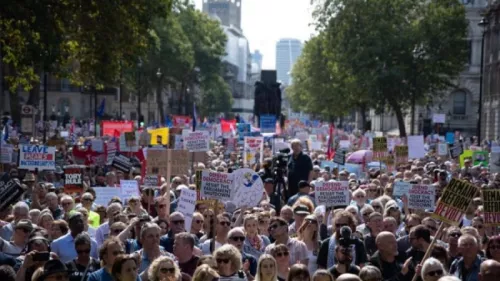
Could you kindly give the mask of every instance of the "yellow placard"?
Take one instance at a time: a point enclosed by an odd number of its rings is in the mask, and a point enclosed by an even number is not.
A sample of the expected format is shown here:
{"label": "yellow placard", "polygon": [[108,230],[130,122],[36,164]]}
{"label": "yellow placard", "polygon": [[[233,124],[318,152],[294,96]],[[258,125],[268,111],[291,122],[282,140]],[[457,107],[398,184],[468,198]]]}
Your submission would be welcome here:
{"label": "yellow placard", "polygon": [[150,143],[152,145],[160,145],[158,144],[164,145],[168,145],[169,141],[169,128],[160,128],[158,129],[149,130],[147,131],[151,134],[151,138]]}
{"label": "yellow placard", "polygon": [[464,162],[466,159],[470,159],[473,164],[473,162],[472,160],[474,152],[471,150],[464,150],[462,154],[459,157],[460,167],[464,167]]}

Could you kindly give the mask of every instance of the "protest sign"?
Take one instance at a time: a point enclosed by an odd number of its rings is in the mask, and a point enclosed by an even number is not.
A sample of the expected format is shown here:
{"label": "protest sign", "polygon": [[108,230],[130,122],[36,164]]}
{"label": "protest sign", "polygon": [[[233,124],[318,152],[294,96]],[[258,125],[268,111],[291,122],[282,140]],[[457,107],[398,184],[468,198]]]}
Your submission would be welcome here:
{"label": "protest sign", "polygon": [[472,163],[472,159],[474,152],[471,150],[463,150],[462,154],[459,157],[460,167],[464,167],[465,160],[470,160]]}
{"label": "protest sign", "polygon": [[251,132],[251,125],[246,123],[238,123],[236,126],[238,136],[240,141],[243,141],[245,137],[249,136]]}
{"label": "protest sign", "polygon": [[152,187],[156,187],[160,186],[160,176],[158,175],[146,175],[143,177],[142,184],[143,186]]}
{"label": "protest sign", "polygon": [[445,138],[445,139],[448,144],[452,144],[455,143],[455,134],[452,132],[447,132]]}
{"label": "protest sign", "polygon": [[54,147],[43,146],[33,145],[21,145],[20,151],[19,162],[19,168],[22,169],[33,170],[38,169],[39,171],[44,170],[55,170],[55,154],[56,148]]}
{"label": "protest sign", "polygon": [[121,196],[122,200],[128,200],[129,198],[133,196],[140,197],[139,187],[138,186],[138,182],[135,180],[120,180]]}
{"label": "protest sign", "polygon": [[121,190],[120,188],[112,187],[93,187],[94,191],[95,191],[96,197],[94,201],[95,204],[100,205],[107,207],[109,203],[113,197],[117,197],[121,198]]}
{"label": "protest sign", "polygon": [[276,122],[277,120],[275,115],[261,115],[259,116],[260,124],[260,132],[263,133],[275,133],[276,129]]}
{"label": "protest sign", "polygon": [[123,134],[121,134],[119,140],[119,144],[120,152],[135,152],[139,151],[140,147],[139,144],[140,132],[135,131],[137,132],[127,132]]}
{"label": "protest sign", "polygon": [[250,167],[254,165],[255,164],[264,162],[263,161],[263,147],[264,141],[263,137],[245,137],[244,140],[244,165],[249,165]]}
{"label": "protest sign", "polygon": [[450,157],[454,159],[459,158],[460,156],[463,152],[463,148],[462,144],[458,143],[456,143],[452,145],[449,150],[450,154]]}
{"label": "protest sign", "polygon": [[452,178],[450,182],[444,190],[432,216],[433,218],[441,220],[449,224],[457,226],[461,220],[471,202],[476,195],[478,191],[476,187],[470,183]]}
{"label": "protest sign", "polygon": [[185,221],[184,225],[185,229],[191,229],[191,226],[193,217],[192,217],[195,210],[196,200],[196,192],[195,190],[183,189],[181,192],[178,202],[177,209],[177,211],[183,214],[184,216]]}
{"label": "protest sign", "polygon": [[489,164],[491,174],[492,173],[496,173],[500,172],[500,146],[492,146],[491,149]]}
{"label": "protest sign", "polygon": [[433,210],[435,206],[435,187],[431,185],[413,184],[409,190],[408,197],[408,207],[412,209],[427,210]]}
{"label": "protest sign", "polygon": [[91,147],[93,151],[98,152],[104,152],[104,141],[101,139],[92,139],[91,142]]}
{"label": "protest sign", "polygon": [[187,151],[193,152],[208,151],[210,148],[209,143],[210,145],[210,139],[209,132],[207,131],[197,131],[193,132],[183,132],[183,141],[184,149],[189,150]]}
{"label": "protest sign", "polygon": [[408,182],[401,181],[398,181],[394,182],[393,192],[393,196],[396,197],[401,197],[404,195],[408,196],[410,190],[412,185]]}
{"label": "protest sign", "polygon": [[[186,150],[170,150],[170,155],[169,163],[171,170],[171,175],[173,176],[189,174],[188,173],[190,167],[189,164],[190,163],[189,158],[189,152]],[[169,180],[171,179],[166,179]]]}
{"label": "protest sign", "polygon": [[106,165],[111,165],[116,154],[117,150],[117,145],[115,141],[110,141],[105,143],[106,159]]}
{"label": "protest sign", "polygon": [[173,135],[174,139],[173,140],[174,145],[173,146],[174,149],[179,150],[184,149],[183,140],[183,139],[182,135]]}
{"label": "protest sign", "polygon": [[65,193],[72,196],[73,197],[81,195],[83,191],[83,184],[82,171],[80,167],[78,166],[68,166],[64,168],[64,193]]}
{"label": "protest sign", "polygon": [[349,205],[350,199],[349,185],[347,181],[327,182],[322,181],[315,184],[315,198],[317,206],[322,205],[328,207],[341,206],[345,206]]}
{"label": "protest sign", "polygon": [[142,133],[141,131],[139,138],[139,143],[138,141],[139,146],[148,146],[151,142],[151,134],[149,132],[145,131],[143,131]]}
{"label": "protest sign", "polygon": [[480,165],[484,167],[488,167],[489,163],[489,153],[486,151],[474,151],[473,154],[472,158],[473,160],[473,165]]}
{"label": "protest sign", "polygon": [[408,146],[406,145],[399,145],[395,146],[395,156],[398,158],[403,158],[408,157]]}
{"label": "protest sign", "polygon": [[345,153],[346,152],[337,150],[335,153],[334,157],[333,162],[338,164],[341,165],[345,165]]}
{"label": "protest sign", "polygon": [[152,145],[168,145],[169,143],[169,128],[158,128],[160,129],[155,129],[147,131],[151,134],[150,143]]}
{"label": "protest sign", "polygon": [[440,156],[447,156],[449,152],[448,149],[448,144],[446,143],[438,143],[437,148],[437,154]]}
{"label": "protest sign", "polygon": [[408,136],[408,157],[411,159],[419,159],[424,158],[426,154],[424,144],[424,136],[422,135],[419,135],[415,136]]}
{"label": "protest sign", "polygon": [[482,192],[483,206],[484,210],[483,211],[484,223],[489,226],[500,226],[500,189],[483,189]]}
{"label": "protest sign", "polygon": [[216,199],[222,201],[231,201],[231,191],[233,184],[233,179],[234,175],[232,174],[217,172],[212,172],[208,170],[204,170],[202,173],[201,182],[201,193],[200,191],[201,198]]}
{"label": "protest sign", "polygon": [[112,162],[112,166],[117,169],[125,173],[126,174],[128,174],[132,168],[132,164],[129,158],[122,154],[117,153],[114,158]]}
{"label": "protest sign", "polygon": [[165,177],[167,176],[168,160],[168,151],[165,149],[148,149],[147,158],[147,174],[156,175],[160,175]]}
{"label": "protest sign", "polygon": [[116,131],[120,133],[121,134],[125,132],[132,132],[134,129],[134,121],[102,121],[101,123],[102,135],[105,136],[115,136]]}
{"label": "protest sign", "polygon": [[446,115],[447,114],[438,113],[434,113],[432,116],[433,123],[438,124],[443,124],[445,123]]}
{"label": "protest sign", "polygon": [[373,152],[387,152],[387,138],[385,137],[377,137],[373,138]]}
{"label": "protest sign", "polygon": [[251,169],[243,168],[244,169],[239,169],[233,172],[232,175],[233,182],[231,190],[231,199],[230,201],[236,205],[236,207],[248,206],[249,207],[256,207],[262,199],[263,194],[264,190],[263,182],[261,178],[256,172]]}
{"label": "protest sign", "polygon": [[[0,154],[0,164],[8,164],[12,163],[13,149],[14,147],[11,145],[7,144],[3,144],[1,145]],[[1,139],[0,141],[2,141]]]}
{"label": "protest sign", "polygon": [[14,204],[19,201],[19,200],[25,191],[21,186],[21,182],[17,179],[13,178],[14,179],[10,179],[6,173],[0,181],[0,211],[3,211],[9,207],[9,206]]}

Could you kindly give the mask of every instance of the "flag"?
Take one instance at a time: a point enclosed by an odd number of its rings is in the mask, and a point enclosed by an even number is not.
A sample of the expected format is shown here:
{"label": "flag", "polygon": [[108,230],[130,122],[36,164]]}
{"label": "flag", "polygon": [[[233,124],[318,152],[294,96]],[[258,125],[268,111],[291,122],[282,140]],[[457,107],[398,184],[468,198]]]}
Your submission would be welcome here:
{"label": "flag", "polygon": [[97,111],[97,115],[98,117],[102,117],[104,113],[105,109],[105,98],[103,98],[103,100],[101,102]]}
{"label": "flag", "polygon": [[196,131],[197,121],[197,117],[198,119],[197,115],[196,106],[194,102],[193,104],[193,109],[192,124],[192,128],[193,132]]}
{"label": "flag", "polygon": [[220,121],[221,129],[222,133],[234,133],[236,125],[236,120],[229,120],[221,119]]}
{"label": "flag", "polygon": [[334,158],[335,152],[333,146],[333,141],[334,124],[332,123],[329,128],[329,136],[327,150],[327,159],[330,160]]}
{"label": "flag", "polygon": [[173,127],[173,123],[171,118],[170,115],[167,115],[165,119],[165,126],[169,128]]}

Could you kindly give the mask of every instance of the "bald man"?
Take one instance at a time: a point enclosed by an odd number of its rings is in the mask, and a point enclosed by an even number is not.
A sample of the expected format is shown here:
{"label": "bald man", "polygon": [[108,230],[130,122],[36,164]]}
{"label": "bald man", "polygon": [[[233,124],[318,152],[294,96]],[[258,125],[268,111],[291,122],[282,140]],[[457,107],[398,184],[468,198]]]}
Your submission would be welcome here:
{"label": "bald man", "polygon": [[414,270],[410,266],[411,260],[412,258],[407,259],[404,264],[401,264],[396,258],[398,254],[398,250],[396,236],[392,233],[387,231],[383,231],[378,234],[375,240],[376,245],[378,250],[375,253],[371,258],[370,263],[374,266],[378,268],[382,273],[383,280],[397,280],[401,281],[406,280],[411,280],[414,274]]}
{"label": "bald man", "polygon": [[360,277],[356,275],[349,273],[345,273],[341,275],[335,280],[338,281],[361,281]]}
{"label": "bald man", "polygon": [[492,281],[499,278],[500,276],[500,263],[494,260],[489,259],[483,262],[480,267],[480,272],[478,276],[479,281]]}

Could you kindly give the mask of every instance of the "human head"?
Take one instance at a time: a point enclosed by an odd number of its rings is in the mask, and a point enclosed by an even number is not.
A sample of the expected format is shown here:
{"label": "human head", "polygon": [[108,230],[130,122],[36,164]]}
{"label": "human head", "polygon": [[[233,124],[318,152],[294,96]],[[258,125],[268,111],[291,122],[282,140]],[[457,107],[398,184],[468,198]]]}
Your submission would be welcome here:
{"label": "human head", "polygon": [[155,207],[159,217],[164,218],[166,218],[169,211],[169,198],[164,196],[160,196],[156,198],[155,199]]}
{"label": "human head", "polygon": [[349,212],[344,210],[336,213],[335,214],[333,220],[333,228],[336,234],[336,237],[341,237],[341,235],[340,231],[343,226],[347,226],[350,227],[352,232],[354,232],[356,227],[356,220],[354,216]]}
{"label": "human head", "polygon": [[47,207],[51,210],[56,210],[59,206],[58,202],[58,198],[57,194],[53,192],[50,192],[46,194],[45,199],[47,203]]}
{"label": "human head", "polygon": [[361,281],[360,277],[356,275],[349,273],[345,273],[341,275],[335,280],[338,281]]}
{"label": "human head", "polygon": [[410,243],[413,248],[418,250],[425,251],[426,249],[426,245],[427,245],[431,242],[431,238],[430,231],[428,228],[423,225],[417,225],[410,230],[409,237]]}
{"label": "human head", "polygon": [[187,259],[192,257],[193,255],[193,251],[195,243],[195,240],[192,234],[187,232],[182,232],[177,234],[176,233],[173,248],[173,252],[175,256],[179,258],[181,260],[187,260]]}
{"label": "human head", "polygon": [[13,240],[17,242],[18,243],[24,243],[28,241],[29,236],[33,230],[33,225],[30,220],[24,219],[23,219],[15,223],[14,227]]}
{"label": "human head", "polygon": [[81,200],[82,206],[86,208],[86,209],[90,209],[94,200],[94,196],[89,192],[85,192],[82,196]]}
{"label": "human head", "polygon": [[334,277],[333,276],[329,271],[323,269],[319,269],[315,271],[312,277],[312,281],[334,281]]}
{"label": "human head", "polygon": [[229,215],[230,214],[224,213],[220,214],[219,213],[216,217],[217,222],[216,227],[216,233],[220,234],[220,235],[224,236],[228,233],[231,228],[231,219]]}
{"label": "human head", "polygon": [[113,223],[116,216],[116,215],[121,213],[123,208],[122,209],[122,205],[119,203],[112,203],[107,207],[106,211],[106,215],[110,223]]}
{"label": "human head", "polygon": [[84,261],[88,261],[90,257],[91,247],[91,240],[87,233],[79,233],[74,239],[75,249],[77,253],[78,259]]}
{"label": "human head", "polygon": [[427,217],[422,220],[422,224],[428,229],[429,229],[430,233],[432,236],[436,235],[436,233],[438,229],[437,222],[433,219],[431,217]]}
{"label": "human head", "polygon": [[50,230],[50,236],[52,240],[54,240],[64,235],[66,235],[69,229],[69,227],[65,220],[55,220],[52,225],[51,229]]}
{"label": "human head", "polygon": [[290,269],[288,274],[287,281],[310,281],[310,276],[309,271],[307,266],[302,264],[294,264]]}
{"label": "human head", "polygon": [[15,281],[16,279],[16,273],[12,267],[8,265],[0,265],[0,280],[9,281]]}
{"label": "human head", "polygon": [[109,266],[113,265],[115,260],[117,256],[124,253],[123,249],[124,249],[123,243],[117,238],[115,237],[109,237],[104,241],[99,250],[99,259],[100,259],[103,266]]}
{"label": "human head", "polygon": [[175,234],[186,231],[185,228],[185,219],[183,214],[179,212],[173,212],[170,216],[170,221],[171,231],[174,235]]}
{"label": "human head", "polygon": [[233,246],[228,244],[226,244],[215,250],[214,254],[213,254],[217,262],[218,268],[220,274],[226,276],[231,276],[241,268],[242,258],[239,250]]}
{"label": "human head", "polygon": [[280,217],[272,217],[270,221],[269,228],[269,234],[275,239],[279,239],[277,238],[288,236],[288,224],[286,220]]}
{"label": "human head", "polygon": [[181,272],[175,261],[169,257],[161,256],[154,260],[148,270],[148,278],[150,281],[173,280],[181,280]]}
{"label": "human head", "polygon": [[112,236],[117,236],[123,231],[124,231],[127,226],[126,224],[120,221],[121,222],[115,222],[110,226],[110,230],[109,235]]}
{"label": "human head", "polygon": [[29,206],[24,202],[17,202],[14,206],[13,208],[14,222],[17,222],[22,219],[29,219]]}
{"label": "human head", "polygon": [[204,217],[202,213],[198,212],[194,212],[192,218],[193,216],[191,227],[191,232],[194,233],[198,233],[202,231],[203,229],[204,221]]}
{"label": "human head", "polygon": [[267,254],[262,254],[264,255],[261,255],[258,261],[257,268],[257,276],[256,274],[255,279],[256,281],[267,280],[276,280],[277,278],[277,264],[275,259],[271,255]]}
{"label": "human head", "polygon": [[302,142],[298,139],[294,139],[290,141],[291,147],[292,150],[294,155],[296,155],[302,152]]}
{"label": "human head", "polygon": [[37,269],[37,271],[39,270],[38,274],[38,278],[34,279],[35,275],[34,273],[33,278],[33,280],[42,281],[68,281],[69,279],[69,272],[65,265],[60,260],[54,259],[55,260],[50,260],[46,262],[42,268]]}
{"label": "human head", "polygon": [[76,212],[72,214],[71,215],[68,221],[69,228],[72,234],[72,235],[76,236],[78,234],[83,232],[84,230],[85,225],[84,221],[84,217],[81,213],[77,212]]}
{"label": "human head", "polygon": [[479,245],[478,240],[474,236],[467,234],[465,234],[460,237],[458,241],[458,246],[459,250],[463,257],[471,258],[475,258],[478,253],[479,249]]}
{"label": "human head", "polygon": [[394,257],[398,255],[398,251],[396,238],[394,234],[391,232],[384,231],[380,233],[379,233],[376,238],[376,246],[380,253],[386,256],[392,256]]}
{"label": "human head", "polygon": [[436,259],[431,257],[432,258],[428,258],[423,264],[422,267],[421,274],[423,281],[436,281],[441,277],[446,274],[446,272],[443,265],[440,261]]}
{"label": "human head", "polygon": [[228,243],[232,245],[238,249],[241,253],[243,250],[243,245],[246,238],[245,237],[245,233],[243,229],[239,227],[235,227],[228,232]]}
{"label": "human head", "polygon": [[[192,280],[195,281],[212,281],[217,279],[220,277],[216,270],[211,267],[207,264],[202,264],[196,268],[195,272],[194,272]],[[156,280],[151,280],[154,281]]]}
{"label": "human head", "polygon": [[74,207],[74,201],[72,197],[68,195],[63,195],[61,199],[61,205],[65,213],[69,213]]}
{"label": "human head", "polygon": [[256,215],[247,215],[244,217],[243,224],[244,228],[246,232],[247,233],[253,235],[257,235],[259,230],[258,227],[258,219]]}
{"label": "human head", "polygon": [[362,189],[358,189],[354,191],[352,195],[354,200],[358,206],[364,206],[366,202],[366,192]]}
{"label": "human head", "polygon": [[371,265],[366,265],[368,266],[364,266],[360,271],[359,276],[362,281],[381,281],[382,279],[382,275],[379,269],[379,268],[376,267]]}
{"label": "human head", "polygon": [[281,217],[287,221],[287,223],[293,221],[293,211],[291,207],[287,205],[285,206],[283,206],[280,212],[280,217]]}
{"label": "human head", "polygon": [[482,261],[480,268],[480,272],[478,276],[479,281],[492,281],[497,280],[500,275],[500,264],[498,261],[489,259],[491,260]]}
{"label": "human head", "polygon": [[283,244],[278,244],[273,247],[270,252],[273,257],[276,261],[279,268],[281,268],[284,266],[288,267],[289,265],[290,255],[289,250],[287,246]]}
{"label": "human head", "polygon": [[119,254],[116,258],[113,264],[112,269],[112,275],[114,280],[119,281],[135,281],[137,278],[137,272],[138,266],[136,257],[133,255],[129,255]]}
{"label": "human head", "polygon": [[369,228],[372,235],[376,235],[374,236],[375,238],[377,234],[383,231],[384,230],[383,219],[383,218],[381,214],[377,212],[374,212],[370,214],[368,219],[366,223],[367,227]]}
{"label": "human head", "polygon": [[54,221],[53,217],[50,211],[42,211],[40,214],[39,219],[38,217],[37,225],[47,230],[47,231],[51,231],[52,225]]}
{"label": "human head", "polygon": [[155,223],[147,222],[142,226],[140,234],[140,240],[142,245],[145,250],[151,250],[155,249],[159,247],[161,230],[159,226]]}

